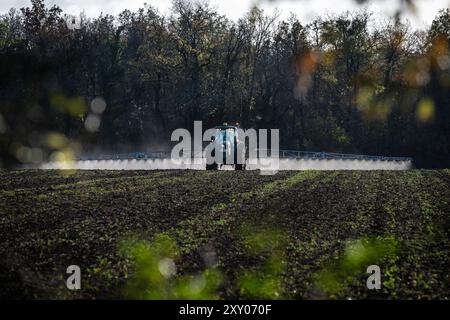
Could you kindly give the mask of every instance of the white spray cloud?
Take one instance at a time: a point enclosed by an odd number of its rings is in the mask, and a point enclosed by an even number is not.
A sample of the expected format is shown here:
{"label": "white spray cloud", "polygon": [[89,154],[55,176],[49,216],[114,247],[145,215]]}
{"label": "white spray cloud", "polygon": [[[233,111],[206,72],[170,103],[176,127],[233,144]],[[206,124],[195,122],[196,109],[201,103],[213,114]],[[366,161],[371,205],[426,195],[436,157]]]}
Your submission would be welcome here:
{"label": "white spray cloud", "polygon": [[[66,169],[89,170],[169,170],[180,169],[201,170],[205,170],[205,163],[199,164],[193,164],[181,163],[167,159],[159,159],[143,160],[131,159],[129,160],[89,160],[69,162],[49,162],[40,166],[41,169]],[[324,159],[317,160],[307,159],[280,159],[278,171],[295,170],[410,170],[413,166],[411,161],[386,161],[364,160],[344,160],[338,159],[334,160]],[[262,167],[258,165],[248,165],[247,170],[258,170]],[[222,170],[231,170],[232,166],[224,166]]]}

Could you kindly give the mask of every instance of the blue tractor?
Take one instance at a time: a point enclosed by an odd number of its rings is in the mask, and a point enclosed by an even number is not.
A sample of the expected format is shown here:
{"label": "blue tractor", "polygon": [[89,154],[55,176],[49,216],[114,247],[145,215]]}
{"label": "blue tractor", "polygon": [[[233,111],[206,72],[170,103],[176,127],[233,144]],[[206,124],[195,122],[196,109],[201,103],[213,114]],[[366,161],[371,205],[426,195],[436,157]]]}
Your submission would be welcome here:
{"label": "blue tractor", "polygon": [[[216,132],[210,143],[214,145],[214,149],[211,153],[212,159],[206,163],[206,170],[216,170],[224,165],[231,165],[236,170],[245,170],[246,157],[246,153],[245,137],[240,136],[242,131],[238,130],[238,126],[233,126],[225,124],[224,125],[215,127]],[[216,152],[222,153],[216,157]],[[240,156],[237,155],[241,152]]]}

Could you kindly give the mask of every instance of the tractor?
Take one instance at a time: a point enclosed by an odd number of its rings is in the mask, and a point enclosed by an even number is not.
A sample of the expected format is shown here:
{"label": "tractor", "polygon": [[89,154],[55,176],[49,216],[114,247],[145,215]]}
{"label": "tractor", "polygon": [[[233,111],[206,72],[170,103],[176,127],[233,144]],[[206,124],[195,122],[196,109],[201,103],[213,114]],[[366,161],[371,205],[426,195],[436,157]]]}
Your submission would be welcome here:
{"label": "tractor", "polygon": [[[245,137],[242,136],[243,132],[238,126],[229,125],[225,124],[220,126],[215,126],[216,132],[212,138],[210,143],[215,147],[211,153],[212,159],[206,163],[206,170],[217,170],[225,165],[231,165],[236,170],[245,170],[246,156],[247,154],[246,150]],[[216,157],[216,152],[222,153]],[[237,157],[239,152],[241,152],[241,157]]]}

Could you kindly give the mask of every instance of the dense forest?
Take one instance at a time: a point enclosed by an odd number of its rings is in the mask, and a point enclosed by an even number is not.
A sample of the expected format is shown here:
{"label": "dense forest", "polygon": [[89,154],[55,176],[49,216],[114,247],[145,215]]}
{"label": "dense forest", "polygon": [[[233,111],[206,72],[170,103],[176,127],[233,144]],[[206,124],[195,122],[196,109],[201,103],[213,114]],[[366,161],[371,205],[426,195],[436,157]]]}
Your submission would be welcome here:
{"label": "dense forest", "polygon": [[206,4],[175,0],[170,14],[163,15],[148,5],[136,12],[126,11],[117,16],[102,15],[97,18],[70,17],[59,8],[46,6],[43,0],[32,0],[29,8],[14,9],[0,16],[0,161],[3,166],[44,161],[49,158],[68,159],[81,153],[96,152],[143,151],[168,149],[172,130],[179,127],[192,128],[194,120],[202,120],[204,129],[226,122],[237,121],[245,128],[279,128],[281,148],[288,149],[413,157],[418,167],[450,167],[450,9],[440,11],[428,30],[416,31],[396,18],[383,23],[375,22],[369,11],[351,12],[338,16],[317,17],[312,23],[304,24],[293,15],[286,22],[255,7],[238,21],[231,21]]}

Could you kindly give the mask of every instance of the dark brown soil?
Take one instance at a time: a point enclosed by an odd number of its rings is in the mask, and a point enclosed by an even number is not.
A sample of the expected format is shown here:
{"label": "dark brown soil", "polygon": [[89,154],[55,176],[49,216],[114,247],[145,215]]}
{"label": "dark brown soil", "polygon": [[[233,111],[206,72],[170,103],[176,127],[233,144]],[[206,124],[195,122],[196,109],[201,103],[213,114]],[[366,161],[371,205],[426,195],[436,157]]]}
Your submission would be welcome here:
{"label": "dark brown soil", "polygon": [[[157,235],[163,233],[175,239],[181,252],[176,261],[179,275],[199,273],[207,267],[202,256],[206,247],[217,255],[216,268],[224,274],[224,280],[217,293],[223,298],[255,298],[240,287],[238,280],[245,270],[257,270],[276,252],[284,267],[276,275],[283,284],[278,297],[311,299],[324,298],[409,298],[448,299],[450,292],[450,277],[447,270],[450,263],[450,171],[401,171],[282,172],[272,176],[262,176],[258,172],[144,171],[23,171],[0,171],[0,298],[121,298],[128,278],[133,275],[131,262],[119,254],[118,245],[121,240],[133,237],[150,241]],[[365,264],[344,272],[340,266],[345,264],[349,244],[370,239],[396,241],[395,252],[376,258],[383,274],[382,290],[370,291],[365,287]],[[256,252],[249,249],[246,243],[248,236],[255,232],[270,235],[273,230],[284,240],[270,252]],[[83,289],[74,293],[65,289],[66,267],[72,264],[80,265],[83,276]],[[327,290],[327,284],[319,279],[324,270],[343,277],[340,290]]]}

